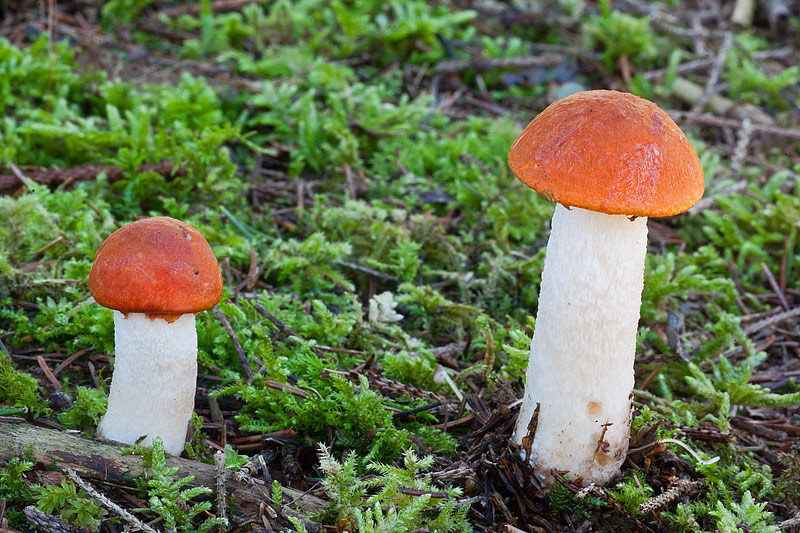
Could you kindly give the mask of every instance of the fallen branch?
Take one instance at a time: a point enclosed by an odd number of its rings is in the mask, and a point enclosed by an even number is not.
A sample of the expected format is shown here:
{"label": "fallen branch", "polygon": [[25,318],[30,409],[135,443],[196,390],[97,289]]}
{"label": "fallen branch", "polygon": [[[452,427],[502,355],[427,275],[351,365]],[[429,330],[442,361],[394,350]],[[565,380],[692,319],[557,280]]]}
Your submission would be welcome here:
{"label": "fallen branch", "polygon": [[685,102],[694,106],[697,102],[703,102],[703,107],[708,109],[716,115],[727,115],[735,112],[744,113],[753,121],[755,131],[755,125],[771,125],[773,121],[771,117],[759,108],[749,103],[739,104],[718,94],[713,93],[705,96],[704,88],[684,78],[678,77],[674,80],[672,87],[672,95]]}
{"label": "fallen branch", "polygon": [[[0,422],[0,460],[7,461],[14,457],[24,456],[30,452],[32,459],[49,469],[60,470],[70,468],[84,478],[127,486],[136,487],[135,479],[145,474],[141,457],[133,455],[124,455],[120,453],[123,448],[112,443],[84,437],[77,434],[38,427],[24,422],[10,423],[8,418]],[[228,491],[233,497],[234,507],[238,513],[248,516],[258,516],[260,503],[268,500],[272,487],[266,487],[262,481],[254,479],[252,485],[229,478]],[[167,455],[166,467],[179,467],[178,477],[193,476],[192,486],[216,487],[217,470],[216,466]],[[296,506],[306,515],[326,508],[327,504],[324,500],[288,487],[283,487],[282,491],[287,504],[292,508]]]}
{"label": "fallen branch", "polygon": [[[62,169],[24,168],[20,169],[24,176],[38,184],[53,187],[64,187],[75,181],[92,181],[101,173],[105,173],[109,182],[112,183],[123,178],[124,174],[123,170],[116,166],[86,165],[88,166]],[[159,164],[149,165],[142,165],[136,172],[154,172],[163,176],[168,181],[178,176],[186,176],[186,169],[178,168],[173,173],[173,164],[167,160]],[[24,185],[23,181],[13,172],[0,174],[0,194],[9,194],[14,192]]]}
{"label": "fallen branch", "polygon": [[157,531],[141,521],[124,509],[96,490],[73,471],[71,468],[65,467],[64,471],[71,481],[84,491],[98,503],[107,509],[113,512],[128,524],[132,526],[134,530],[140,530],[146,533],[157,533]]}

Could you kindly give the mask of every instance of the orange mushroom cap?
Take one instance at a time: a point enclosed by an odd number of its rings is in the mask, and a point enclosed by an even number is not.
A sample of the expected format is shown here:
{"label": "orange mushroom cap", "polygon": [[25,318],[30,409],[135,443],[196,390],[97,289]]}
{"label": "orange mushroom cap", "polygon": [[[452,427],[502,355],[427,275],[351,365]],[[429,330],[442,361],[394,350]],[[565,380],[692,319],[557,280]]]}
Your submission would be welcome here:
{"label": "orange mushroom cap", "polygon": [[704,191],[703,171],[697,155],[682,131],[667,114],[650,101],[628,93],[604,90],[578,92],[552,104],[533,119],[515,141],[508,154],[508,165],[519,180],[552,200],[569,207],[573,206],[604,213],[640,216],[669,216],[685,211],[698,202]]}
{"label": "orange mushroom cap", "polygon": [[88,281],[91,294],[100,305],[126,313],[144,313],[150,318],[165,318],[170,323],[183,314],[194,313],[210,308],[219,301],[222,290],[222,278],[218,263],[208,243],[202,234],[184,222],[168,217],[153,217],[133,222],[113,232],[101,245],[91,268]]}

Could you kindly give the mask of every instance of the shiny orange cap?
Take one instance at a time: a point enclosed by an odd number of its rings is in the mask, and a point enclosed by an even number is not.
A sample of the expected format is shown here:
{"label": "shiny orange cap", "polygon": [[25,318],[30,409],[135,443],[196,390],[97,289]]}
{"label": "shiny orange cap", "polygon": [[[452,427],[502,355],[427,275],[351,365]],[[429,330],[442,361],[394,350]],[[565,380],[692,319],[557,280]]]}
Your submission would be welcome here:
{"label": "shiny orange cap", "polygon": [[133,222],[113,232],[101,245],[91,268],[88,281],[91,294],[100,305],[126,313],[144,313],[150,318],[165,318],[170,323],[183,314],[194,313],[210,308],[219,301],[222,290],[222,278],[218,263],[203,235],[184,222],[168,217],[153,217]]}
{"label": "shiny orange cap", "polygon": [[650,101],[627,93],[605,90],[596,90],[576,93],[552,104],[533,119],[515,141],[508,154],[509,166],[517,178],[552,201],[603,213],[639,216],[669,216],[685,211],[698,202],[704,191],[703,171],[697,155],[682,131],[667,114]]}

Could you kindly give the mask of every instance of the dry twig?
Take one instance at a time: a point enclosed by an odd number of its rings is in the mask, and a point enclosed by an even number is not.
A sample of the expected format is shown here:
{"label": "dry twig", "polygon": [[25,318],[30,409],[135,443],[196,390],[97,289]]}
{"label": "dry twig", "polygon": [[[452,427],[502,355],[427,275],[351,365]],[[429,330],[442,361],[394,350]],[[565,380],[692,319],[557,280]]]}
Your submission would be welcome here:
{"label": "dry twig", "polygon": [[[217,516],[227,521],[226,510],[226,502],[227,498],[226,489],[226,480],[227,472],[225,462],[225,453],[222,451],[217,451],[214,455],[214,462],[216,469],[216,492]],[[218,530],[221,532],[225,530],[221,525]]]}
{"label": "dry twig", "polygon": [[729,31],[724,34],[723,40],[719,48],[704,88],[701,95],[694,104],[692,110],[696,112],[700,111],[705,107],[706,103],[711,95],[716,93],[716,87],[727,57],[728,52],[733,44],[733,33]]}
{"label": "dry twig", "polygon": [[748,147],[752,137],[753,125],[751,120],[746,115],[742,120],[742,127],[739,132],[737,141],[732,158],[731,157],[730,169],[733,174],[737,174],[741,171],[742,163],[746,155]]}
{"label": "dry twig", "polygon": [[703,486],[703,481],[693,481],[681,479],[660,495],[656,496],[645,501],[639,505],[638,510],[641,514],[658,511],[663,508],[676,499],[686,493],[692,492]]}
{"label": "dry twig", "polygon": [[745,327],[744,332],[749,335],[754,333],[762,329],[782,322],[790,318],[800,316],[800,307],[796,307],[791,309],[771,316]]}
{"label": "dry twig", "polygon": [[[677,122],[685,121],[717,127],[726,128],[741,129],[743,125],[741,120],[717,116],[705,113],[701,113],[678,111],[671,110],[667,113]],[[764,123],[759,123],[752,115],[748,115],[753,122],[752,127],[753,132],[766,135],[791,138],[800,138],[800,129],[785,128],[774,126]]]}
{"label": "dry twig", "polygon": [[468,60],[453,60],[440,63],[436,68],[436,73],[454,73],[472,69],[478,72],[483,72],[487,70],[496,69],[545,67],[554,67],[560,64],[564,61],[564,57],[560,54],[547,53],[537,56],[510,58],[476,58]]}
{"label": "dry twig", "polygon": [[[25,177],[36,183],[52,187],[61,187],[76,181],[90,181],[96,179],[99,174],[105,173],[110,184],[123,178],[124,172],[118,166],[111,166],[89,165],[81,167],[62,169],[53,169],[31,168],[19,169],[13,165],[7,165],[12,173],[0,174],[0,194],[12,193],[21,187],[25,182],[20,176],[20,172],[24,172]],[[140,173],[147,172],[154,172],[163,176],[168,181],[177,177],[186,175],[185,169],[179,168],[174,170],[172,162],[167,161],[154,165],[143,165],[136,171]]]}
{"label": "dry twig", "polygon": [[264,306],[257,302],[253,302],[253,308],[261,314],[277,327],[282,333],[288,336],[293,336],[301,339],[301,336],[291,328],[280,320],[267,310]]}
{"label": "dry twig", "polygon": [[248,357],[243,348],[227,317],[222,312],[218,307],[214,306],[213,311],[221,323],[231,339],[235,349],[242,364],[245,373],[248,379],[252,377],[253,373],[249,365]]}
{"label": "dry twig", "polygon": [[[793,58],[796,50],[792,47],[783,47],[778,49],[754,51],[750,55],[755,60],[766,60],[789,59]],[[706,70],[712,67],[714,60],[706,58],[702,58],[684,62],[677,66],[674,71],[675,74],[682,75],[693,72]],[[641,77],[649,81],[661,79],[672,71],[672,67],[665,67],[646,72],[641,74]]]}
{"label": "dry twig", "polygon": [[104,507],[115,513],[125,522],[134,528],[134,530],[140,530],[149,533],[157,533],[157,531],[139,520],[127,511],[93,488],[90,484],[86,482],[74,471],[68,467],[64,467],[63,471],[74,483]]}

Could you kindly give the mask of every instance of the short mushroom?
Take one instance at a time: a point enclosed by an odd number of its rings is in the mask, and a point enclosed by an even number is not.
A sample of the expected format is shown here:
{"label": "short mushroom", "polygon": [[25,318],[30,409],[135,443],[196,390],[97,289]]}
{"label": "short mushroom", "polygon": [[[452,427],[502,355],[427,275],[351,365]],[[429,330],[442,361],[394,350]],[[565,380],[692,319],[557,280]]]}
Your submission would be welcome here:
{"label": "short mushroom", "polygon": [[115,339],[115,362],[107,410],[98,427],[99,436],[128,444],[141,443],[147,445],[157,436],[161,437],[167,452],[178,455],[183,449],[194,404],[197,369],[197,337],[195,327],[195,314],[216,304],[221,296],[222,280],[218,263],[204,237],[188,224],[169,217],[153,217],[131,223],[113,232],[100,246],[89,275],[89,288],[97,304],[114,309]]}
{"label": "short mushroom", "polygon": [[556,203],[543,271],[537,317],[526,378],[526,389],[513,440],[529,449],[534,468],[548,479],[552,469],[569,472],[571,479],[585,483],[607,483],[618,471],[628,449],[634,362],[647,243],[647,216],[669,216],[687,210],[702,197],[704,186],[702,170],[698,157],[682,131],[666,113],[647,100],[625,93],[601,90],[576,93],[549,106],[529,123],[509,150],[508,161],[512,172],[524,183]]}

